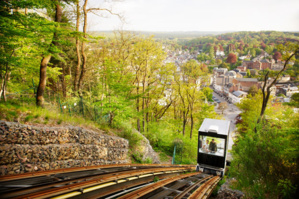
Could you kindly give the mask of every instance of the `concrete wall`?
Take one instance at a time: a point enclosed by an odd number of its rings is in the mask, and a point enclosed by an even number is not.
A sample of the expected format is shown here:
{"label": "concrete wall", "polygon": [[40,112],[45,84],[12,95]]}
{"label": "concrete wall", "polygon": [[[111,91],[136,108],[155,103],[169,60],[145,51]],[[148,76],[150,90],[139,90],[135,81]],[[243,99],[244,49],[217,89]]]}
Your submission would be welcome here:
{"label": "concrete wall", "polygon": [[66,168],[110,164],[127,163],[128,141],[122,138],[105,135],[93,131],[71,126],[65,127],[43,127],[23,125],[17,123],[5,122],[0,120],[0,175],[16,174],[28,172],[50,170],[64,168]]}

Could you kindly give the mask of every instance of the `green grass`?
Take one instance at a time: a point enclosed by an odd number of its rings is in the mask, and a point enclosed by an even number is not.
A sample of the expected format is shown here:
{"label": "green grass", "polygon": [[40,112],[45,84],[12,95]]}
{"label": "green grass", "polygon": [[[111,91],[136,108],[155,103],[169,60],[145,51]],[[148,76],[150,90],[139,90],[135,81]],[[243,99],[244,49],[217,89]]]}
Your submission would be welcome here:
{"label": "green grass", "polygon": [[0,102],[0,120],[13,121],[17,121],[24,124],[26,123],[35,124],[41,123],[49,125],[71,125],[83,127],[88,127],[94,129],[101,129],[102,126],[92,121],[80,116],[71,116],[67,113],[61,113],[57,107],[48,105],[45,108],[37,107],[33,104],[19,104],[16,102],[13,101],[9,102]]}
{"label": "green grass", "polygon": [[170,156],[169,156],[164,152],[159,152],[159,157],[161,162],[165,162],[169,161]]}
{"label": "green grass", "polygon": [[[135,131],[129,123],[130,122],[124,122],[118,125],[118,127],[113,128],[104,123],[98,123],[87,118],[79,115],[74,114],[70,115],[68,111],[62,113],[59,107],[49,104],[46,105],[45,108],[37,107],[34,103],[28,104],[22,102],[10,101],[6,102],[0,101],[0,120],[10,121],[17,122],[24,124],[42,124],[50,126],[58,126],[68,125],[77,126],[94,130],[98,131],[99,130],[110,135],[116,135],[123,138],[127,139],[129,142],[129,147],[130,151],[136,151],[141,142],[143,138],[137,133]],[[152,163],[152,159],[147,159],[144,161],[142,161],[143,155],[135,153],[129,153],[132,162],[141,163]]]}

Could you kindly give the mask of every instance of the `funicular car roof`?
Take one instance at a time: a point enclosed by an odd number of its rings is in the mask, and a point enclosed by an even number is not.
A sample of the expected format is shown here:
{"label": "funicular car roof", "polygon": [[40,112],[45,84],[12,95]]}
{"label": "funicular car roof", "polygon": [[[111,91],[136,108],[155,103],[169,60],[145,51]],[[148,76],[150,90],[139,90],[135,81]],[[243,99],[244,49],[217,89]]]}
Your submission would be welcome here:
{"label": "funicular car roof", "polygon": [[[225,120],[221,120],[205,118],[199,130],[199,134],[204,135],[215,137],[222,137],[224,138],[228,136],[229,132],[230,125],[230,121]],[[218,128],[218,129],[217,133],[213,132],[209,132],[209,129],[213,126],[217,126]]]}

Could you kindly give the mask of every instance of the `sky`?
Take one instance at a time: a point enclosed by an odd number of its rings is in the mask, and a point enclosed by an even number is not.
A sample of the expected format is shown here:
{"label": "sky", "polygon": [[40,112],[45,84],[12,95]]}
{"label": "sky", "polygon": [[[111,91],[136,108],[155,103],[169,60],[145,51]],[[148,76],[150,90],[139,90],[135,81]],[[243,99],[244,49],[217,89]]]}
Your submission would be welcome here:
{"label": "sky", "polygon": [[138,31],[260,31],[264,30],[287,31],[299,31],[299,0],[125,0],[114,2],[113,4],[105,2],[102,0],[89,0],[88,7],[101,7],[112,8],[113,12],[122,14],[125,19],[125,24],[116,17],[103,12],[104,17],[99,17],[92,14],[89,17],[89,31],[125,30]]}

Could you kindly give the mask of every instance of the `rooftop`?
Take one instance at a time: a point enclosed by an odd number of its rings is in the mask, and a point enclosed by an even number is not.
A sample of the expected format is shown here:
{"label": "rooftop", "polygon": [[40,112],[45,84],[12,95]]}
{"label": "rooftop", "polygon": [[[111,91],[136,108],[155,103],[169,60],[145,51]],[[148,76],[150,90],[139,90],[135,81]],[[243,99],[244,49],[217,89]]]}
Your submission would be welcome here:
{"label": "rooftop", "polygon": [[234,95],[238,97],[244,94],[246,95],[248,93],[241,91],[234,91],[233,94]]}
{"label": "rooftop", "polygon": [[255,78],[237,78],[238,81],[249,82],[257,82],[259,81]]}

